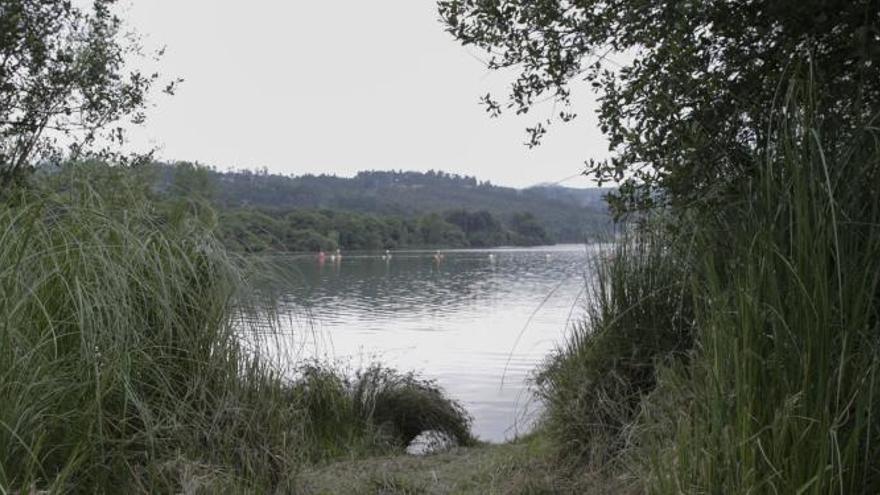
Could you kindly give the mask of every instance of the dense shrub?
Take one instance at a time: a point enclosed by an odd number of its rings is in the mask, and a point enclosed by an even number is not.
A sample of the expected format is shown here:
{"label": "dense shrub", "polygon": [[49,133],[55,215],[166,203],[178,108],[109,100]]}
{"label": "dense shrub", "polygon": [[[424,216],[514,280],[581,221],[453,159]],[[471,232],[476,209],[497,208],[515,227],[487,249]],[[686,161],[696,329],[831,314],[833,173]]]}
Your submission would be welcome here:
{"label": "dense shrub", "polygon": [[444,433],[455,439],[459,445],[470,445],[474,440],[470,432],[471,418],[459,403],[448,398],[440,387],[431,381],[420,379],[411,373],[403,374],[377,365],[359,372],[353,387],[353,397],[361,416],[368,419],[392,437],[398,445],[407,445],[422,432],[434,430]]}
{"label": "dense shrub", "polygon": [[391,451],[407,446],[417,436],[424,431],[439,431],[455,439],[459,445],[469,445],[475,442],[470,432],[471,418],[459,403],[447,397],[441,388],[431,381],[420,379],[411,373],[403,373],[376,365],[360,370],[352,376],[347,376],[333,367],[318,363],[311,363],[301,367],[292,389],[295,400],[307,409],[306,432],[313,447],[312,458],[318,460]]}

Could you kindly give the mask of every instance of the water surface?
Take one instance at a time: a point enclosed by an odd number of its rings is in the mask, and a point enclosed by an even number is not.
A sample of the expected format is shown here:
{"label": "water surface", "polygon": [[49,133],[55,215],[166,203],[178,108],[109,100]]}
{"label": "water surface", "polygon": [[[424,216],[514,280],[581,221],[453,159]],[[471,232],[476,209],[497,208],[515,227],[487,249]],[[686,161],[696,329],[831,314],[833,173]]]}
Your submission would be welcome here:
{"label": "water surface", "polygon": [[470,250],[425,251],[392,252],[390,258],[380,253],[344,254],[339,261],[327,257],[322,264],[315,256],[289,256],[282,263],[296,270],[298,282],[286,289],[282,307],[290,317],[289,326],[302,327],[304,308],[314,332],[291,328],[301,355],[341,361],[355,368],[376,361],[401,370],[415,370],[425,377],[435,379],[451,395],[461,401],[474,418],[474,431],[482,440],[503,441],[526,431],[537,410],[527,389],[529,375],[564,338],[569,322],[581,316],[585,282],[594,246],[566,245],[549,247]]}

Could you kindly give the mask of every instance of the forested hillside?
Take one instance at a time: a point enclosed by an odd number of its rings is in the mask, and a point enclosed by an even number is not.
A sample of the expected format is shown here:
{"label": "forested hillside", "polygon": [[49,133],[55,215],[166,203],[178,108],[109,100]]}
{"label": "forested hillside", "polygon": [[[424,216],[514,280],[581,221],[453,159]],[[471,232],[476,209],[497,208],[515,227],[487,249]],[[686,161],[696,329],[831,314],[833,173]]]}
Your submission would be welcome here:
{"label": "forested hillside", "polygon": [[608,188],[574,188],[566,187],[554,184],[540,184],[529,188],[526,191],[530,194],[538,195],[548,199],[565,202],[569,202],[585,208],[594,209],[606,212],[607,206],[605,195],[609,190]]}
{"label": "forested hillside", "polygon": [[[209,169],[215,203],[225,209],[246,207],[277,212],[286,212],[296,209],[337,210],[404,218],[413,218],[433,213],[444,213],[452,210],[487,211],[506,224],[511,223],[516,215],[530,213],[556,242],[580,242],[603,231],[608,226],[608,215],[602,199],[603,189],[574,189],[558,187],[538,187],[522,190],[497,186],[469,177],[439,172],[366,171],[349,178],[326,175],[305,175],[295,177],[271,174],[267,172],[237,171],[223,172]],[[168,188],[175,180],[173,166],[161,165],[160,188]]]}

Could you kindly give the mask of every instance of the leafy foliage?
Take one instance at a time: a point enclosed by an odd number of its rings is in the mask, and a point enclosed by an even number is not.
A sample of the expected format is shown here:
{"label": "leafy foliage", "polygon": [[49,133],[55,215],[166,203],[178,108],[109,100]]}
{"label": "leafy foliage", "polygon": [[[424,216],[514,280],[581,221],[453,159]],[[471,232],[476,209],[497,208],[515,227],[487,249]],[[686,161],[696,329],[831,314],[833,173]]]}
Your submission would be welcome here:
{"label": "leafy foliage", "polygon": [[[363,214],[330,210],[297,210],[287,213],[249,209],[229,209],[220,213],[217,231],[224,244],[233,250],[249,252],[274,251],[292,251],[305,252],[332,251],[338,248],[349,250],[374,250],[422,247],[489,247],[505,245],[534,245],[548,244],[553,241],[528,213],[515,218],[529,219],[515,223],[510,231],[495,217],[486,211],[472,213],[465,210],[456,210],[443,215],[435,213],[411,219]],[[473,222],[465,224],[467,231],[454,222],[467,222],[469,218]],[[476,224],[475,218],[486,224]]]}
{"label": "leafy foliage", "polygon": [[[89,151],[118,159],[125,158],[111,151],[110,146],[124,142],[124,128],[117,122],[126,119],[134,123],[143,123],[147,93],[159,78],[158,74],[146,74],[126,67],[126,59],[138,52],[139,46],[123,38],[122,21],[111,12],[116,0],[95,0],[90,11],[79,8],[72,1],[6,0],[0,6],[0,136],[0,187],[6,186],[37,160],[59,161],[66,148],[70,158],[78,159]],[[164,88],[168,93],[173,92],[176,81]]]}
{"label": "leafy foliage", "polygon": [[[437,7],[448,31],[463,44],[476,46],[488,52],[490,70],[516,68],[518,72],[505,103],[487,95],[483,101],[494,115],[508,109],[522,115],[549,97],[563,107],[558,120],[570,120],[574,115],[568,110],[577,81],[587,80],[600,96],[599,121],[615,155],[609,162],[589,162],[588,172],[600,181],[624,181],[615,203],[619,211],[667,203],[681,205],[716,203],[739,191],[743,178],[754,177],[761,164],[752,158],[767,149],[770,123],[767,110],[780,97],[779,88],[787,72],[804,60],[809,60],[809,73],[821,91],[815,95],[823,145],[830,153],[847,131],[867,122],[880,103],[880,4],[873,0],[704,1],[670,2],[574,0],[440,0]],[[539,143],[550,122],[543,120],[528,130],[530,145]]]}
{"label": "leafy foliage", "polygon": [[[471,212],[463,209],[450,211],[445,214],[445,220],[461,230],[471,247],[486,247],[502,245],[508,241],[508,234],[501,222],[488,211]],[[546,236],[546,232],[542,232],[542,236]]]}

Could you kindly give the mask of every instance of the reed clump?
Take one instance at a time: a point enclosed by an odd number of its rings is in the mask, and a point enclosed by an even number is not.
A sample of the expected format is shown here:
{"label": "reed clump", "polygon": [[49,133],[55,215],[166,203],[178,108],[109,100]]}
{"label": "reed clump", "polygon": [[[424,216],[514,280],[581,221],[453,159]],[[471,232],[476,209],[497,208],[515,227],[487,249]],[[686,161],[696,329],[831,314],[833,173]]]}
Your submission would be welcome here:
{"label": "reed clump", "polygon": [[[814,105],[809,81],[793,79],[775,112],[767,146],[754,154],[755,174],[724,204],[705,209],[666,212],[657,241],[657,228],[636,230],[636,237],[617,245],[618,256],[602,261],[589,317],[541,374],[551,434],[562,442],[562,453],[583,459],[583,452],[612,452],[615,469],[639,491],[654,493],[731,493],[868,494],[880,492],[880,376],[880,147],[875,116],[859,128],[843,129],[825,120]],[[626,254],[633,242],[646,250],[637,256]]]}
{"label": "reed clump", "polygon": [[696,235],[701,264],[695,270],[694,289],[698,320],[697,357],[691,367],[670,369],[655,398],[646,402],[643,440],[646,480],[653,493],[705,492],[720,493],[870,494],[880,492],[880,416],[876,415],[880,401],[880,216],[880,147],[876,134],[876,117],[861,128],[837,134],[843,137],[830,141],[823,133],[828,127],[812,104],[810,83],[794,80],[775,119],[770,147],[759,157],[760,171],[744,190],[745,200],[718,214],[713,229],[699,229]]}
{"label": "reed clump", "polygon": [[642,398],[656,387],[658,366],[670,359],[685,359],[693,344],[693,310],[685,275],[689,270],[683,255],[661,230],[645,225],[637,232],[624,233],[618,241],[600,253],[593,264],[586,319],[575,324],[568,339],[541,367],[535,381],[537,394],[547,406],[543,425],[554,438],[559,449],[597,466],[613,459],[626,444],[626,431],[639,413]]}
{"label": "reed clump", "polygon": [[[93,164],[79,164],[55,176],[36,178],[31,186],[8,193],[0,207],[0,398],[0,492],[30,491],[104,493],[288,492],[304,463],[379,448],[376,419],[385,422],[385,405],[423,412],[417,406],[390,402],[385,398],[396,391],[449,416],[429,416],[419,426],[459,427],[463,439],[469,423],[462,410],[428,382],[387,371],[361,383],[357,405],[353,389],[344,389],[345,399],[360,421],[334,420],[339,372],[324,367],[307,376],[288,373],[295,357],[281,356],[271,339],[281,339],[273,299],[256,297],[248,281],[253,268],[243,259],[229,255],[212,234],[214,215],[203,205],[160,203],[136,170]],[[407,432],[395,438],[405,442]]]}
{"label": "reed clump", "polygon": [[445,434],[460,446],[474,445],[475,441],[470,431],[471,417],[459,403],[447,397],[444,392],[435,382],[419,378],[411,373],[404,373],[375,364],[358,371],[350,376],[340,371],[338,367],[312,362],[300,367],[292,392],[296,401],[304,406],[307,412],[304,425],[311,449],[310,459],[317,462],[342,457],[355,457],[399,451],[406,446],[422,432],[435,431]]}
{"label": "reed clump", "polygon": [[[0,397],[0,408],[0,486],[68,491],[104,491],[111,487],[181,489],[184,471],[211,471],[215,477],[276,483],[295,470],[301,410],[281,395],[282,377],[243,344],[239,334],[247,325],[246,313],[259,310],[241,298],[245,281],[240,264],[225,253],[206,229],[186,221],[173,226],[157,216],[137,185],[118,170],[103,169],[100,176],[76,173],[57,179],[52,188],[34,188],[0,207]],[[99,189],[108,180],[114,187]]]}

